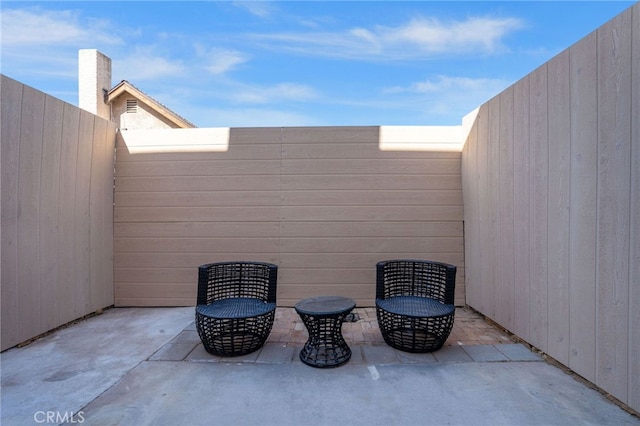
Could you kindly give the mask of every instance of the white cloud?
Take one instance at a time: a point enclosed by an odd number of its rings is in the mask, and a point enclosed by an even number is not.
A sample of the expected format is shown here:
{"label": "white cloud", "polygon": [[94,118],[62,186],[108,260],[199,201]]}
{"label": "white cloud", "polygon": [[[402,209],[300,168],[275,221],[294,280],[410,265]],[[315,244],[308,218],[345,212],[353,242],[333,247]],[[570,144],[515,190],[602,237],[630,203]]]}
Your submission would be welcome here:
{"label": "white cloud", "polygon": [[404,87],[397,86],[386,88],[383,92],[388,94],[401,93],[410,93],[429,94],[447,92],[451,90],[470,92],[488,92],[497,93],[505,87],[509,83],[501,79],[458,77],[441,75],[432,79],[416,82]]}
{"label": "white cloud", "polygon": [[201,52],[200,56],[205,57],[208,64],[204,67],[210,72],[217,75],[226,73],[239,65],[248,61],[248,57],[241,52],[233,50],[221,49],[214,48],[206,52]]}
{"label": "white cloud", "polygon": [[294,101],[304,101],[316,98],[319,94],[310,86],[294,83],[287,82],[265,87],[253,86],[246,86],[234,92],[231,101],[239,103],[245,103],[260,104],[276,102],[285,100]]}
{"label": "white cloud", "polygon": [[[46,10],[38,7],[10,8],[4,3],[0,11],[2,72],[15,78],[29,79],[31,85],[37,85],[44,80],[60,78],[66,84],[77,77],[77,67],[78,49],[83,48],[121,47],[122,40],[110,26],[107,20],[83,17],[79,12],[67,10],[57,11]],[[69,89],[65,87],[50,91],[60,96]]]}
{"label": "white cloud", "polygon": [[89,19],[82,21],[78,13],[70,11],[48,11],[37,8],[17,9],[9,9],[5,8],[0,12],[2,29],[2,48],[34,45],[41,46],[50,45],[57,46],[88,42],[112,44],[118,44],[122,41],[108,30],[108,21],[96,19]]}
{"label": "white cloud", "polygon": [[375,34],[368,30],[363,28],[354,28],[349,31],[349,33],[357,38],[362,40],[368,43],[375,44],[379,44],[378,38]]}
{"label": "white cloud", "polygon": [[405,25],[397,27],[378,27],[377,35],[387,46],[401,45],[412,46],[424,52],[433,52],[468,51],[479,49],[485,53],[492,53],[502,45],[502,38],[508,33],[521,27],[521,22],[513,18],[494,19],[490,18],[470,18],[464,21],[442,22],[435,19],[415,18]]}
{"label": "white cloud", "polygon": [[446,54],[466,54],[470,53],[491,54],[503,48],[503,40],[505,36],[522,27],[522,22],[514,18],[480,18],[476,17],[460,21],[443,22],[436,19],[415,18],[402,25],[396,26],[377,26],[370,28],[357,27],[341,32],[320,32],[261,34],[253,36],[267,47],[283,49],[305,54],[355,59],[419,59],[430,58]]}
{"label": "white cloud", "polygon": [[169,59],[160,54],[156,53],[154,47],[149,47],[139,46],[134,48],[132,53],[125,57],[113,59],[113,74],[117,81],[118,76],[131,82],[135,85],[135,82],[163,78],[167,77],[176,78],[182,76],[185,71],[185,67],[182,61]]}
{"label": "white cloud", "polygon": [[246,10],[250,13],[256,16],[260,17],[264,17],[268,16],[273,13],[274,7],[270,2],[264,1],[234,1],[231,3],[235,6]]}
{"label": "white cloud", "polygon": [[511,82],[503,79],[485,78],[475,78],[441,75],[434,78],[416,82],[406,86],[395,86],[384,89],[383,93],[388,95],[388,102],[401,102],[406,105],[411,105],[417,110],[423,111],[427,116],[446,116],[456,112],[462,116],[471,111],[472,107],[480,105],[505,89]]}

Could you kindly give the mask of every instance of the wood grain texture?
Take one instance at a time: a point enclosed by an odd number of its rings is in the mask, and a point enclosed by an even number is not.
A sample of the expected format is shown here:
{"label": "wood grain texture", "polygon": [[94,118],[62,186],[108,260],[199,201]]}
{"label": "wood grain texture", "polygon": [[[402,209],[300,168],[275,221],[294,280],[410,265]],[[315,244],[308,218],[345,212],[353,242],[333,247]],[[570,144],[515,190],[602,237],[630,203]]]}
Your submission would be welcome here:
{"label": "wood grain texture", "polygon": [[477,175],[471,177],[477,179],[477,184],[478,192],[476,196],[478,204],[478,222],[477,226],[479,230],[477,234],[479,241],[475,246],[481,248],[475,255],[477,259],[478,271],[473,271],[476,275],[475,284],[482,288],[477,289],[478,298],[475,302],[471,300],[468,302],[482,312],[488,313],[490,300],[493,296],[488,290],[487,286],[492,282],[489,275],[493,267],[490,263],[489,251],[484,248],[487,247],[489,239],[489,225],[491,218],[489,212],[490,203],[486,201],[489,200],[488,169],[488,157],[489,153],[488,146],[488,105],[486,104],[480,108],[477,119],[477,157],[476,161]]}
{"label": "wood grain texture", "polygon": [[19,194],[18,189],[21,116],[23,97],[23,85],[2,75],[0,80],[2,101],[0,105],[1,138],[2,138],[0,159],[2,176],[0,181],[1,187],[0,195],[1,199],[1,254],[1,305],[2,335],[3,349],[19,342],[21,338],[19,330],[19,313],[18,249],[19,233],[18,228],[19,206]]}
{"label": "wood grain texture", "polygon": [[514,138],[513,157],[514,165],[513,184],[514,208],[513,212],[514,228],[514,301],[513,332],[519,336],[529,335],[530,325],[530,251],[529,242],[531,237],[530,232],[530,164],[529,160],[530,128],[529,122],[530,112],[530,80],[527,76],[514,85]]}
{"label": "wood grain texture", "polygon": [[162,304],[184,303],[184,290],[189,289],[195,303],[195,284],[184,275],[169,274],[170,280],[156,290],[136,284],[150,267],[163,265],[185,271],[207,262],[242,259],[271,261],[280,265],[278,304],[291,306],[304,297],[326,291],[353,296],[361,306],[372,306],[375,282],[371,275],[377,261],[389,258],[410,257],[450,260],[459,266],[457,302],[464,304],[463,220],[460,152],[383,151],[379,148],[379,127],[272,128],[266,131],[268,142],[261,143],[262,129],[231,129],[228,152],[212,153],[131,154],[127,148],[126,132],[119,142],[116,181],[115,235],[116,305],[130,304],[148,297]]}
{"label": "wood grain texture", "polygon": [[22,101],[18,174],[18,251],[17,255],[18,265],[18,326],[19,334],[31,336],[37,334],[40,328],[40,318],[37,313],[34,319],[31,309],[39,311],[41,307],[40,290],[40,277],[38,265],[39,253],[39,245],[40,183],[45,95],[35,89],[25,86],[23,90],[23,97]]}
{"label": "wood grain texture", "polygon": [[465,273],[469,272],[465,277],[465,295],[469,303],[477,302],[481,297],[479,256],[481,230],[479,224],[479,209],[480,201],[478,197],[478,166],[477,162],[478,154],[478,124],[479,118],[477,114],[470,127],[462,154],[461,161],[466,166],[462,168],[462,186],[464,211],[465,261],[466,266]]}
{"label": "wood grain texture", "polygon": [[499,193],[500,240],[497,249],[502,265],[499,269],[499,304],[500,308],[496,310],[496,318],[503,324],[509,324],[509,327],[513,327],[514,320],[515,292],[515,260],[514,256],[515,244],[515,226],[514,209],[515,205],[514,192],[514,133],[515,129],[514,122],[514,87],[512,86],[501,94],[500,101],[498,169],[499,181],[498,187]]}
{"label": "wood grain texture", "polygon": [[548,265],[547,261],[548,239],[548,160],[549,156],[548,129],[548,93],[547,64],[530,73],[530,135],[529,146],[530,210],[529,214],[530,228],[529,254],[530,280],[530,310],[531,316],[529,338],[534,345],[544,351],[548,351]]}
{"label": "wood grain texture", "polygon": [[43,128],[48,130],[43,136],[43,141],[40,182],[40,189],[39,252],[40,294],[41,302],[40,313],[41,329],[51,329],[58,325],[57,303],[50,303],[57,299],[58,291],[60,285],[58,267],[58,260],[56,255],[59,245],[59,235],[57,227],[60,219],[59,215],[61,207],[59,203],[60,183],[60,160],[62,141],[62,119],[64,111],[64,102],[46,95]]}
{"label": "wood grain texture", "polygon": [[549,119],[548,123],[549,141],[548,178],[549,183],[548,194],[548,249],[547,253],[548,273],[548,320],[549,324],[548,353],[566,366],[569,361],[569,348],[570,312],[566,307],[570,305],[569,295],[570,221],[571,149],[570,76],[570,52],[566,50],[548,62],[548,91]]}
{"label": "wood grain texture", "polygon": [[598,81],[598,153],[597,210],[598,214],[596,272],[596,337],[597,341],[596,362],[596,381],[600,386],[624,400],[628,399],[628,391],[629,299],[629,262],[631,139],[631,13],[621,15],[600,28],[597,35]]}
{"label": "wood grain texture", "polygon": [[2,283],[2,332],[1,341],[3,350],[99,309],[113,304],[113,264],[112,257],[113,213],[113,153],[115,141],[115,126],[3,75],[2,80]]}
{"label": "wood grain texture", "polygon": [[[640,323],[638,234],[638,221],[640,106],[639,4],[629,9],[528,75],[481,107],[475,129],[463,151],[463,196],[465,204],[465,229],[480,231],[465,232],[468,303],[636,410],[640,409]],[[504,293],[510,282],[514,287],[513,299]],[[500,103],[499,124],[493,112]],[[513,238],[513,256],[508,252]],[[490,123],[482,127],[485,115]]]}
{"label": "wood grain texture", "polygon": [[597,79],[597,63],[596,32],[571,47],[571,124],[571,181],[569,234],[570,254],[570,287],[569,298],[570,356],[568,365],[588,379],[595,382],[596,312],[596,252],[597,210],[597,139],[597,115],[598,107],[597,88],[594,83]]}
{"label": "wood grain texture", "polygon": [[634,219],[640,217],[640,166],[640,114],[640,7],[635,6],[632,10],[631,38],[632,42],[631,63],[632,78],[631,99],[631,177],[630,228],[629,279],[629,353],[628,360],[629,370],[628,374],[629,378],[628,401],[634,401],[635,410],[640,412],[640,360],[640,284],[640,232],[640,220]]}

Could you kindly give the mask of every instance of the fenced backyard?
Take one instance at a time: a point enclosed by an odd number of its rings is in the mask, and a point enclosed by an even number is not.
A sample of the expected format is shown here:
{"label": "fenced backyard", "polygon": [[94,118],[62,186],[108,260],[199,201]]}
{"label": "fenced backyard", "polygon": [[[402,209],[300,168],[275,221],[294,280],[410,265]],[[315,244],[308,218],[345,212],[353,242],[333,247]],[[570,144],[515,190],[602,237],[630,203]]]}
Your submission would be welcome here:
{"label": "fenced backyard", "polygon": [[[640,8],[637,4],[480,107],[471,125],[450,130],[454,136],[442,136],[439,129],[415,128],[416,138],[395,138],[397,150],[389,150],[381,127],[230,129],[221,151],[179,152],[190,140],[177,137],[171,152],[135,152],[135,144],[111,124],[2,75],[2,229],[2,350],[106,306],[189,306],[195,303],[196,265],[213,261],[251,258],[280,264],[282,272],[278,304],[288,306],[309,295],[341,293],[368,307],[374,299],[375,262],[388,258],[428,258],[458,265],[457,304],[466,303],[551,356],[634,409],[640,410],[640,95]],[[464,150],[433,148],[436,142],[464,144]]]}

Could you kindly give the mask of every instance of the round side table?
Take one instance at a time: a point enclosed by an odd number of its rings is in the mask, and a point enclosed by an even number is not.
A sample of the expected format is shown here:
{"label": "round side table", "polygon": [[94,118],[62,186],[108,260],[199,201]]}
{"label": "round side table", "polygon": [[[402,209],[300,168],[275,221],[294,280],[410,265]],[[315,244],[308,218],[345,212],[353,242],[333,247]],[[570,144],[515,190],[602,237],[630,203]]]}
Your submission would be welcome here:
{"label": "round side table", "polygon": [[337,367],[347,362],[351,356],[351,350],[342,336],[342,324],[344,319],[356,306],[355,301],[349,298],[337,296],[319,296],[301,300],[295,305],[295,309],[308,330],[309,338],[300,353],[300,358],[302,362],[313,367],[322,368]]}

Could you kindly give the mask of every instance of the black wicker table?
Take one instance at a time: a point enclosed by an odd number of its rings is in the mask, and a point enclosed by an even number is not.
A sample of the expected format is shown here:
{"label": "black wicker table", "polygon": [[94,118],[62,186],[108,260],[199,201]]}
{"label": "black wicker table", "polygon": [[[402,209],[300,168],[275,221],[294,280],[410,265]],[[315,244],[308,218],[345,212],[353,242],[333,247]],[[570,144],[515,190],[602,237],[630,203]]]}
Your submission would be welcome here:
{"label": "black wicker table", "polygon": [[349,298],[337,296],[319,296],[301,300],[295,305],[295,309],[301,318],[308,331],[309,337],[300,353],[300,358],[302,362],[313,367],[322,368],[337,367],[347,362],[351,357],[351,350],[342,336],[342,324],[344,319],[356,306],[355,301]]}

